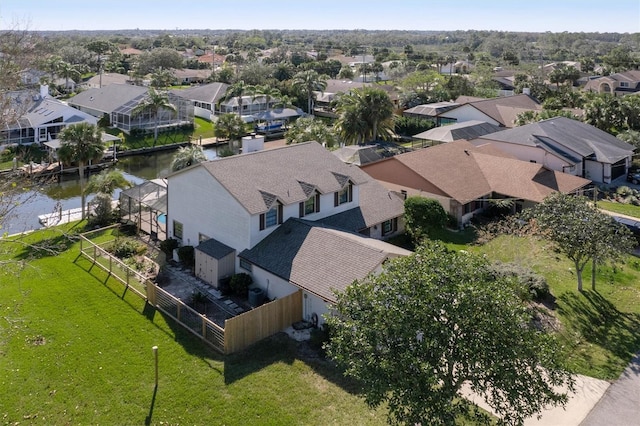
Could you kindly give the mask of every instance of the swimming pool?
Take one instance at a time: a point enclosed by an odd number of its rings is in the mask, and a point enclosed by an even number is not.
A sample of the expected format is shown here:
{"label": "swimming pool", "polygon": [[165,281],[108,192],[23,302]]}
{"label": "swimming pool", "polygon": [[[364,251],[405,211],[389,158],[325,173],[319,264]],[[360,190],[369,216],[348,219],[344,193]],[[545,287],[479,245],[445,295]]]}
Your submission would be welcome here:
{"label": "swimming pool", "polygon": [[166,214],[162,213],[157,215],[157,222],[161,224],[166,224]]}

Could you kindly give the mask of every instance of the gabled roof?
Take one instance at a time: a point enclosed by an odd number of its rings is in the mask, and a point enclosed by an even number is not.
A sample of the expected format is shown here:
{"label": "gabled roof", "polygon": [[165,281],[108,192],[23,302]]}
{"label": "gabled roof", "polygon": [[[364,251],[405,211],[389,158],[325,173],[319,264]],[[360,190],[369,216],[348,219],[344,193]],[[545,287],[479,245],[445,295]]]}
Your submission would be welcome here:
{"label": "gabled roof", "polygon": [[397,194],[388,190],[375,180],[368,177],[362,170],[358,171],[370,180],[359,186],[360,193],[359,206],[354,208],[319,220],[319,222],[332,226],[351,231],[358,232],[397,217],[401,216],[404,212],[404,200]]}
{"label": "gabled roof", "polygon": [[239,257],[329,302],[336,302],[335,293],[343,291],[354,281],[362,279],[375,272],[387,258],[410,255],[411,252],[388,243],[312,222],[291,218],[250,250],[244,250]]}
{"label": "gabled roof", "polygon": [[383,159],[384,157],[377,152],[377,147],[374,145],[348,145],[331,152],[335,155],[342,161],[346,163],[360,165]]}
{"label": "gabled roof", "polygon": [[470,101],[452,110],[453,111],[460,108],[471,107],[476,109],[502,125],[508,127],[512,126],[518,114],[527,111],[537,111],[542,110],[542,106],[534,99],[528,95],[524,94],[494,98],[472,101]]}
{"label": "gabled roof", "polygon": [[[632,154],[633,146],[591,125],[564,117],[557,117],[494,133],[480,137],[477,141],[496,141],[547,149],[551,145],[557,145],[578,154],[584,158],[593,157],[599,162],[612,164]],[[569,156],[571,161],[576,159]]]}
{"label": "gabled roof", "polygon": [[570,192],[589,184],[588,180],[572,175],[547,170],[542,165],[518,160],[499,150],[490,144],[475,146],[468,142],[460,140],[399,155],[362,168],[376,178],[376,169],[384,162],[396,162],[392,165],[397,168],[396,176],[410,176],[400,183],[408,188],[424,190],[431,193],[435,187],[443,195],[453,199],[462,204],[481,198],[494,192],[510,197],[538,202],[543,200],[545,196],[555,191]]}
{"label": "gabled roof", "polygon": [[420,133],[413,136],[414,138],[446,142],[463,139],[464,140],[472,140],[484,135],[497,132],[503,129],[498,126],[483,121],[475,120],[471,120],[438,127]]}
{"label": "gabled roof", "polygon": [[[346,183],[362,184],[371,179],[356,167],[345,164],[315,141],[255,152],[199,163],[196,167],[203,167],[251,214],[263,213],[271,207],[265,200],[263,194],[270,194],[286,205],[304,201],[309,198],[305,193],[306,185],[313,185],[322,194],[332,193],[343,189]],[[191,169],[185,169],[176,173],[186,172]]]}
{"label": "gabled roof", "polygon": [[51,122],[56,119],[62,118],[64,124],[71,124],[85,121],[93,124],[97,123],[95,117],[77,110],[66,104],[56,99],[47,97],[36,101],[22,117],[28,121],[33,128],[38,127],[44,124]]}
{"label": "gabled roof", "polygon": [[124,105],[138,98],[140,98],[148,93],[148,88],[144,87],[125,84],[111,84],[100,88],[94,88],[84,91],[69,99],[68,103],[73,106],[89,108],[109,114]]}
{"label": "gabled roof", "polygon": [[229,85],[225,83],[211,83],[204,85],[196,86],[184,89],[177,89],[171,90],[171,93],[188,100],[204,102],[214,104],[224,97],[227,89]]}

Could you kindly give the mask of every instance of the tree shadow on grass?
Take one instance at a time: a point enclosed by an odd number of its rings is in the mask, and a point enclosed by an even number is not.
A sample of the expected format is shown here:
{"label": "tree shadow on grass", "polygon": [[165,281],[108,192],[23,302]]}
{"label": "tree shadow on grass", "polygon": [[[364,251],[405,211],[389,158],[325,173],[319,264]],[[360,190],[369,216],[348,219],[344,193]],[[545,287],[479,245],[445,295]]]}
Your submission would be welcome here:
{"label": "tree shadow on grass", "polygon": [[[572,328],[591,344],[599,346],[612,353],[620,360],[629,362],[640,346],[640,315],[636,314],[620,312],[615,306],[596,291],[584,291],[580,293],[565,293],[559,296],[558,311],[569,320]],[[615,377],[619,374],[620,362],[615,359],[608,358],[603,368],[608,376]]]}
{"label": "tree shadow on grass", "polygon": [[20,261],[40,259],[45,257],[56,256],[70,248],[76,241],[73,237],[67,234],[62,234],[36,241],[31,241],[25,238],[18,238],[10,240],[6,242],[22,247],[16,253],[13,259]]}

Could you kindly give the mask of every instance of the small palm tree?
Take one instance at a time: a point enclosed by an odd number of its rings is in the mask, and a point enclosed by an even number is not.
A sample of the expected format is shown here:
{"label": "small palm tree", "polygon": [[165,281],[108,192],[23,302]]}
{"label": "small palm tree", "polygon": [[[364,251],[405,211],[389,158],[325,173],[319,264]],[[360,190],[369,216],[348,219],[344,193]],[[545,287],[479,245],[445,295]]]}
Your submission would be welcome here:
{"label": "small palm tree", "polygon": [[326,76],[320,75],[316,70],[307,70],[295,74],[293,80],[292,85],[307,97],[308,105],[308,113],[313,115],[313,108],[314,92],[318,91],[323,92],[327,86],[327,80]]}
{"label": "small palm tree", "polygon": [[115,189],[125,189],[131,187],[132,183],[128,181],[120,171],[116,170],[105,171],[91,177],[84,191],[86,195],[96,193],[96,197],[89,203],[95,208],[93,209],[94,217],[89,221],[93,224],[100,225],[106,225],[112,222],[113,218],[112,200]]}
{"label": "small palm tree", "polygon": [[143,113],[147,112],[155,118],[154,135],[154,141],[153,146],[157,144],[158,130],[161,111],[169,111],[172,116],[177,112],[177,107],[173,104],[170,101],[167,94],[159,91],[154,88],[150,88],[147,97],[131,111],[132,116],[137,116]]}
{"label": "small palm tree", "polygon": [[58,152],[58,156],[63,163],[77,162],[80,179],[81,199],[82,206],[81,215],[83,220],[85,216],[85,203],[86,195],[84,191],[85,168],[90,162],[99,160],[103,157],[104,151],[104,146],[102,140],[102,133],[98,127],[89,123],[83,122],[84,123],[73,124],[67,127],[60,133],[59,138],[62,142]]}
{"label": "small palm tree", "polygon": [[174,172],[185,168],[190,166],[207,160],[207,158],[200,146],[192,145],[180,148],[174,155],[170,167],[171,171]]}
{"label": "small palm tree", "polygon": [[71,64],[63,61],[58,64],[58,72],[61,77],[65,78],[65,91],[69,91],[69,79],[79,80],[81,73],[82,67],[78,65]]}
{"label": "small palm tree", "polygon": [[233,150],[233,141],[239,139],[246,134],[246,127],[242,118],[235,114],[230,113],[228,114],[224,114],[220,116],[215,125],[214,133],[217,138],[229,140],[229,149]]}
{"label": "small palm tree", "polygon": [[355,89],[349,93],[341,96],[338,100],[337,106],[338,119],[335,123],[339,133],[347,143],[358,143],[377,139],[381,134],[385,140],[392,134],[393,126],[393,104],[385,91],[376,88]]}
{"label": "small palm tree", "polygon": [[253,86],[247,85],[242,79],[233,84],[228,87],[226,91],[225,95],[220,101],[220,103],[228,101],[232,99],[237,98],[238,106],[238,116],[241,117],[242,116],[243,96],[248,93],[252,93],[255,89]]}

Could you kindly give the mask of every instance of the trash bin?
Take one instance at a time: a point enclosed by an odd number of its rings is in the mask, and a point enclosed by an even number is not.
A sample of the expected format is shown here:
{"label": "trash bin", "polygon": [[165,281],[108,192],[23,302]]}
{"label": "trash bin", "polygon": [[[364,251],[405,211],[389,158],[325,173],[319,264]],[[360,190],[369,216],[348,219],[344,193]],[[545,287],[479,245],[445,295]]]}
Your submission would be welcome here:
{"label": "trash bin", "polygon": [[249,289],[248,298],[248,303],[252,306],[258,306],[262,304],[264,297],[264,291],[260,288],[257,287]]}

